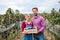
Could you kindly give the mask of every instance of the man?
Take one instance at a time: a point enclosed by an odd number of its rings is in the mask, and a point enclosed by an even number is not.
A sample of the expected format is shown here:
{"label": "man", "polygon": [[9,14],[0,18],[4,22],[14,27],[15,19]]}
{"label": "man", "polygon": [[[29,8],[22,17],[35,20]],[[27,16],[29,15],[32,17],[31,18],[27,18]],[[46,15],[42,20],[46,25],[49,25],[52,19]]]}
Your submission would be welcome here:
{"label": "man", "polygon": [[36,34],[32,34],[34,35],[34,40],[44,40],[44,33],[45,23],[45,19],[41,16],[38,15],[38,8],[32,8],[32,11],[34,15],[32,19],[31,20],[34,28],[35,27],[36,27],[38,31],[37,32]]}

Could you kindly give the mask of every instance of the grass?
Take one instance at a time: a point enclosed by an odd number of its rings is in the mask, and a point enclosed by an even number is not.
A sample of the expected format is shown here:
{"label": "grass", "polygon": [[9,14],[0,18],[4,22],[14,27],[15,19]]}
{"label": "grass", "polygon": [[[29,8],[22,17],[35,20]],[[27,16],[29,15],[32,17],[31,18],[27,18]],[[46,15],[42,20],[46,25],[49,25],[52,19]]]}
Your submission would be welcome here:
{"label": "grass", "polygon": [[44,39],[44,40],[48,40],[45,36]]}

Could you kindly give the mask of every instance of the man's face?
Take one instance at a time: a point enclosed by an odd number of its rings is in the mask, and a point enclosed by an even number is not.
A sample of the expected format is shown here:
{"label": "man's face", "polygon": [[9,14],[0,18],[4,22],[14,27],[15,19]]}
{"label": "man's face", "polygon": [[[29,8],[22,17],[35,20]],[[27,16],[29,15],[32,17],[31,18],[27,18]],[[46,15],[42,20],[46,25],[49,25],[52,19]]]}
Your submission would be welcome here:
{"label": "man's face", "polygon": [[38,12],[38,10],[37,9],[33,9],[32,11],[35,16],[37,16]]}

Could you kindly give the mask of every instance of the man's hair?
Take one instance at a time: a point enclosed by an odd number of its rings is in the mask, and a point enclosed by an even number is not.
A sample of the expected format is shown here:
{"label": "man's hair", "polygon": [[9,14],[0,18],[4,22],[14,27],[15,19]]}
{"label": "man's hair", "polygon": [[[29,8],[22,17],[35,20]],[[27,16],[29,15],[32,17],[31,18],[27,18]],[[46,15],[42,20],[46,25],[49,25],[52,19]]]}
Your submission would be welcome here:
{"label": "man's hair", "polygon": [[38,11],[38,9],[39,8],[35,7],[33,8],[32,9],[32,10],[35,9]]}

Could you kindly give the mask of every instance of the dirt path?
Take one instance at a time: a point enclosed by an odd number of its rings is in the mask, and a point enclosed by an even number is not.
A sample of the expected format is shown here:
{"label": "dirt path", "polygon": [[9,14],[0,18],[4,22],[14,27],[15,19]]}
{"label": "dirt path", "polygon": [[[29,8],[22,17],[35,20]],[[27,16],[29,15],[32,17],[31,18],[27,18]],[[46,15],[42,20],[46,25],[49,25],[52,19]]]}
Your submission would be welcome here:
{"label": "dirt path", "polygon": [[44,34],[47,39],[48,40],[55,40],[55,39],[54,35],[50,33],[46,30],[45,30]]}

